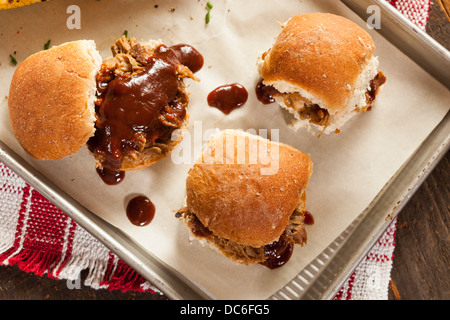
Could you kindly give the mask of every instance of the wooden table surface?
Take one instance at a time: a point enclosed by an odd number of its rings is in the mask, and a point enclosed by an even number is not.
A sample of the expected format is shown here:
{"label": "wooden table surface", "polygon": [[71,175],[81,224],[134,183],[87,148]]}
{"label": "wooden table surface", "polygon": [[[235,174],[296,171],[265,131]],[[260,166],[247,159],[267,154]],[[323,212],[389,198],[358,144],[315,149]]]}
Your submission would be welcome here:
{"label": "wooden table surface", "polygon": [[[448,153],[439,164],[412,198],[399,215],[393,266],[389,291],[389,300],[445,300],[450,299],[449,247],[449,173],[450,153]],[[97,290],[81,285],[81,289],[69,289],[66,282],[37,276],[23,272],[14,266],[12,267],[0,267],[0,300],[11,299],[116,299],[124,300],[139,299],[165,299],[157,295],[133,292],[124,293],[119,291]],[[430,20],[427,28],[427,32],[450,51],[450,0],[433,0],[431,4]]]}

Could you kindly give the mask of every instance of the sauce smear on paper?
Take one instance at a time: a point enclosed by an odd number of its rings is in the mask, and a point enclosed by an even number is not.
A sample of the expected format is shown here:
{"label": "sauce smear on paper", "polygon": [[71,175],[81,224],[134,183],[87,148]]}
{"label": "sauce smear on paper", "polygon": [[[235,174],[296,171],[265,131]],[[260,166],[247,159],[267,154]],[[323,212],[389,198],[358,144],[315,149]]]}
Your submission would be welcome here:
{"label": "sauce smear on paper", "polygon": [[208,104],[212,107],[214,107],[220,110],[224,113],[228,115],[234,110],[240,107],[246,103],[248,99],[248,93],[246,89],[240,84],[234,83],[235,84],[225,85],[217,88],[210,93],[207,98]]}

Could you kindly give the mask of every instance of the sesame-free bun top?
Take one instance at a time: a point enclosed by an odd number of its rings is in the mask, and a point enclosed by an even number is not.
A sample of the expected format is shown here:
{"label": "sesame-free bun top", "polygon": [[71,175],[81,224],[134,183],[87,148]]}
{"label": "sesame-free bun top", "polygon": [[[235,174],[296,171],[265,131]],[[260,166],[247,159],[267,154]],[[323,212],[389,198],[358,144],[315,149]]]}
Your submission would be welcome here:
{"label": "sesame-free bun top", "polygon": [[102,62],[94,41],[88,40],[78,40],[80,41],[69,42],[31,55],[18,66],[12,78],[8,100],[10,121],[14,134],[23,148],[33,157],[40,160],[53,160],[63,158],[79,151],[94,134],[95,109],[94,102],[96,84],[95,76]]}
{"label": "sesame-free bun top", "polygon": [[331,113],[343,111],[347,106],[359,77],[361,73],[371,60],[374,53],[375,45],[370,35],[355,23],[343,17],[326,13],[308,13],[295,16],[287,22],[270,50],[264,53],[260,62],[259,70],[265,84],[272,85],[282,92],[293,92],[298,91],[307,92],[309,98],[322,107],[328,109]]}
{"label": "sesame-free bun top", "polygon": [[290,217],[301,201],[312,173],[313,165],[310,156],[282,143],[272,142],[263,138],[237,130],[225,130],[214,136],[207,145],[201,156],[190,170],[186,181],[187,193],[187,210],[196,215],[199,220],[216,236],[230,240],[239,244],[260,247],[278,240],[285,229]]}

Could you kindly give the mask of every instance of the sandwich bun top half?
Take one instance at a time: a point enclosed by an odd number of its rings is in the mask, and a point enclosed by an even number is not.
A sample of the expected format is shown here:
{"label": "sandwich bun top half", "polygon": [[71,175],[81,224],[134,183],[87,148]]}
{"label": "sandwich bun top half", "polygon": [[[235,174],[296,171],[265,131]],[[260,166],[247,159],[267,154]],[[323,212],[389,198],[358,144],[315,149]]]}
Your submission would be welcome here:
{"label": "sandwich bun top half", "polygon": [[360,75],[369,64],[373,57],[375,46],[371,36],[355,23],[343,17],[326,13],[308,13],[295,16],[286,23],[271,49],[263,54],[258,62],[258,67],[265,84],[274,86],[279,92],[301,92],[313,103],[327,109],[331,114],[344,111],[348,106]]}
{"label": "sandwich bun top half", "polygon": [[39,160],[56,160],[78,152],[95,133],[95,108],[94,104],[96,84],[95,76],[102,63],[102,59],[96,48],[95,42],[90,40],[78,40],[80,41],[69,42],[31,55],[18,66],[13,76],[10,88],[8,100],[10,121],[13,132],[21,145],[30,155]]}
{"label": "sandwich bun top half", "polygon": [[[245,245],[260,247],[278,240],[285,229],[290,217],[298,205],[303,205],[304,193],[307,187],[313,169],[313,165],[310,156],[282,143],[272,142],[266,139],[237,130],[224,130],[211,139],[196,164],[190,169],[186,183],[187,195],[187,209],[195,215],[215,235]],[[261,157],[254,161],[249,160],[253,153],[254,147],[258,150],[269,150],[269,158]],[[276,170],[264,172],[260,169],[266,169],[271,166]]]}

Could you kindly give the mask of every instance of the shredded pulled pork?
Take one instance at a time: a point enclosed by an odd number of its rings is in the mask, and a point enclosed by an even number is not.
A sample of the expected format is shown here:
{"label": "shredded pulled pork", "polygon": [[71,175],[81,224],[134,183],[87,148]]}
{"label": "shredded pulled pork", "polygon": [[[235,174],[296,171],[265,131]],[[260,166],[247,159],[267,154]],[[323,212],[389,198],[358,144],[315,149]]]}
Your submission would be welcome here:
{"label": "shredded pulled pork", "polygon": [[170,150],[169,145],[173,131],[183,126],[187,115],[187,108],[189,99],[185,89],[184,79],[189,78],[197,80],[190,69],[180,62],[176,53],[162,44],[156,43],[152,46],[145,46],[140,44],[133,38],[122,36],[111,47],[113,57],[103,62],[100,70],[97,74],[96,125],[96,135],[89,140],[88,145],[102,167],[116,171],[121,168],[121,164],[125,158],[138,159],[139,153],[147,149],[165,154]]}
{"label": "shredded pulled pork", "polygon": [[[275,94],[283,97],[286,106],[297,111],[301,120],[308,120],[312,124],[324,127],[328,126],[330,119],[329,111],[325,109],[303,97],[297,93],[278,93]],[[380,88],[386,82],[386,78],[381,71],[376,76],[370,83],[370,89],[367,90],[366,95],[366,102],[367,106],[362,109],[358,109],[355,111],[370,111],[373,106]]]}
{"label": "shredded pulled pork", "polygon": [[367,104],[366,111],[370,111],[374,104],[377,95],[381,86],[385,84],[387,80],[383,73],[379,72],[373,80],[371,80],[370,84],[370,88],[366,93],[366,102]]}
{"label": "shredded pulled pork", "polygon": [[[287,94],[281,94],[284,98],[284,102],[286,106],[293,109],[297,111],[300,116],[301,120],[309,120],[310,123],[322,126],[327,126],[330,118],[330,114],[327,110],[322,108],[318,105],[314,104],[297,93],[291,93]],[[298,106],[304,106],[301,108],[297,110]]]}
{"label": "shredded pulled pork", "polygon": [[[132,77],[138,74],[144,69],[152,55],[152,53],[150,49],[140,44],[133,38],[129,38],[123,36],[115,41],[111,48],[113,57],[104,62],[106,69],[114,71],[114,77]],[[197,80],[189,68],[180,64],[177,69],[179,92],[176,98],[163,108],[158,118],[162,126],[175,129],[180,128],[185,116],[185,108],[188,102],[188,96],[185,91],[184,78],[189,78]],[[154,141],[147,141],[145,147],[153,146]],[[171,137],[167,135],[160,140],[166,140]],[[103,81],[109,80],[107,74]]]}
{"label": "shredded pulled pork", "polygon": [[[198,218],[185,207],[177,212],[176,217],[185,219],[192,232],[196,237],[208,240],[214,243],[227,257],[244,264],[262,263],[269,259],[268,247],[277,242],[256,248],[251,246],[239,244],[235,242],[215,235],[206,227],[202,224]],[[297,209],[296,209],[291,216],[288,224],[281,237],[284,242],[294,244],[306,245],[307,236],[304,224],[304,213]]]}

